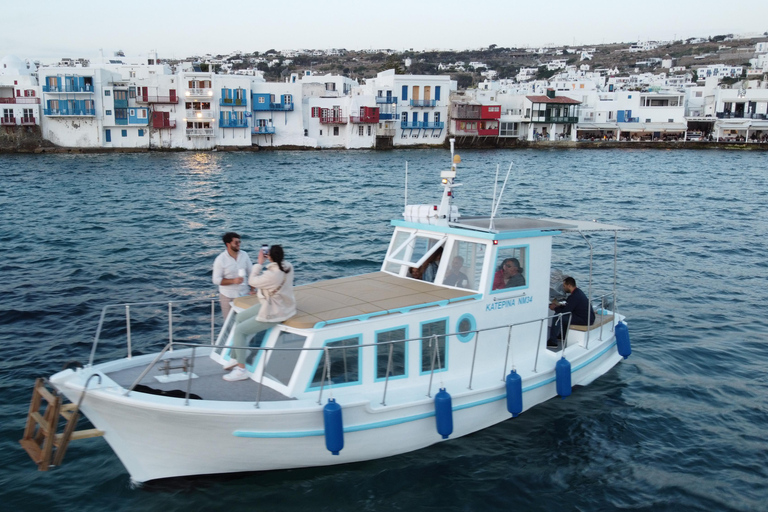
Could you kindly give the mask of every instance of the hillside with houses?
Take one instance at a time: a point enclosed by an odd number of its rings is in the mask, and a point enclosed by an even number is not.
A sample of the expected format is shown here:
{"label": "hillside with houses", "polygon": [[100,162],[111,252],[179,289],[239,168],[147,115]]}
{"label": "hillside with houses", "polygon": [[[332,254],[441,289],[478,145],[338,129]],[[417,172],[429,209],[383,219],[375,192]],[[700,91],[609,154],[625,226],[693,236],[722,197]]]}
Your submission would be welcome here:
{"label": "hillside with houses", "polygon": [[342,149],[441,146],[451,136],[460,144],[499,147],[544,143],[552,144],[660,142],[761,144],[768,141],[768,35],[740,36],[727,35],[665,42],[651,41],[581,47],[505,48],[494,45],[485,48],[459,51],[329,50],[291,50],[194,56],[181,60],[165,60],[155,52],[130,57],[121,52],[91,60],[67,58],[51,66],[6,56],[0,62],[0,150],[21,150],[44,146],[98,150],[306,148],[337,148]]}

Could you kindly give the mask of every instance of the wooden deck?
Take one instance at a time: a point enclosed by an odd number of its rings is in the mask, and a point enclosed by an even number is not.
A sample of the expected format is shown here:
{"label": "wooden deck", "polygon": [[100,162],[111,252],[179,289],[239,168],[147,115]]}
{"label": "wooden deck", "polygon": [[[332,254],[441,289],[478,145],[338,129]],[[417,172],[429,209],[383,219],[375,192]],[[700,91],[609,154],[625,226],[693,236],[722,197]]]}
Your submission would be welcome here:
{"label": "wooden deck", "polygon": [[[418,280],[393,276],[384,272],[377,272],[368,274],[323,281],[295,287],[294,292],[296,297],[298,314],[283,323],[291,327],[306,329],[311,328],[322,322],[334,323],[367,315],[373,316],[397,313],[431,304],[465,299],[477,295],[476,291],[448,288]],[[256,295],[237,298],[234,303],[237,307],[246,309],[258,303]]]}

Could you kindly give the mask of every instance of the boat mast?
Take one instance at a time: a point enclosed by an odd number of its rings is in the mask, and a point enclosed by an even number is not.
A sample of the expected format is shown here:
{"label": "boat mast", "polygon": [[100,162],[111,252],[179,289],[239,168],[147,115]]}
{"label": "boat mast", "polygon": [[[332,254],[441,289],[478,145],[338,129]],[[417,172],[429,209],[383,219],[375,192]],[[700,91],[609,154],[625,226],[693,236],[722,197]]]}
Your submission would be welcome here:
{"label": "boat mast", "polygon": [[450,170],[441,172],[442,183],[444,188],[440,205],[438,211],[439,218],[443,218],[451,222],[458,220],[458,217],[452,209],[452,200],[453,196],[452,189],[460,184],[453,183],[456,177],[457,168],[457,164],[461,162],[461,157],[454,154],[455,143],[455,139],[451,137],[450,142],[451,159],[452,163]]}

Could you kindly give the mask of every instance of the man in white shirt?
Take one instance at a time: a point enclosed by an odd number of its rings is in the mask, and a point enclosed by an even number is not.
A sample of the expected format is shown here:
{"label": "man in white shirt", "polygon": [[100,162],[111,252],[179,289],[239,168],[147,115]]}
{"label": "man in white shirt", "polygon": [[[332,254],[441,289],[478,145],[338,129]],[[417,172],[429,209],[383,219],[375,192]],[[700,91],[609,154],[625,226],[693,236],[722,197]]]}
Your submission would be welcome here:
{"label": "man in white shirt", "polygon": [[232,301],[236,298],[251,293],[251,288],[247,283],[247,279],[251,272],[253,265],[251,259],[245,251],[240,250],[241,238],[236,232],[226,232],[222,238],[226,248],[214,261],[212,279],[213,283],[219,286],[219,297],[222,313],[225,321],[231,308]]}

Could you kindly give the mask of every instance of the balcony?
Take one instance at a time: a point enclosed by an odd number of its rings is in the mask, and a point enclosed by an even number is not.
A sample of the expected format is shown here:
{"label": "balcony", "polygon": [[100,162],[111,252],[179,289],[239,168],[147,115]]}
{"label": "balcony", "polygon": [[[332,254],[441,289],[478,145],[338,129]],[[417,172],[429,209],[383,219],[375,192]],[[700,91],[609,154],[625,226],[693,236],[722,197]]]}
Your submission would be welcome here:
{"label": "balcony", "polygon": [[455,119],[461,119],[478,120],[482,118],[480,105],[454,105],[452,112],[451,117]]}
{"label": "balcony", "polygon": [[413,107],[435,107],[436,105],[436,100],[419,100],[414,99],[410,100],[410,106]]}
{"label": "balcony", "polygon": [[43,85],[43,92],[52,93],[93,93],[93,89],[92,85],[88,84],[81,85],[71,84],[67,84],[63,85],[53,86],[47,85]]}
{"label": "balcony", "polygon": [[122,118],[115,118],[115,125],[123,126],[127,126],[128,124],[128,118],[126,117]]}
{"label": "balcony", "polygon": [[[548,115],[544,116],[536,116],[531,118],[531,122],[554,123],[578,123],[578,116],[551,116]],[[635,121],[626,121],[629,122],[637,122]]]}
{"label": "balcony", "polygon": [[444,122],[401,122],[401,129],[443,129],[445,124]]}
{"label": "balcony", "polygon": [[0,98],[0,104],[40,104],[40,98],[34,97],[10,97],[6,98]]}
{"label": "balcony", "polygon": [[481,136],[498,136],[499,134],[499,128],[497,127],[495,128],[478,128],[478,135]]}
{"label": "balcony", "polygon": [[138,103],[146,103],[169,104],[178,104],[179,100],[179,97],[175,95],[169,96],[147,95],[141,95],[137,94],[135,100]]}
{"label": "balcony", "polygon": [[379,104],[397,104],[397,97],[391,96],[377,96],[376,99],[376,103]]}
{"label": "balcony", "polygon": [[247,106],[248,102],[247,99],[231,98],[220,98],[220,106]]}
{"label": "balcony", "polygon": [[209,98],[213,96],[213,90],[210,88],[190,88],[184,93],[188,97],[207,97]]}
{"label": "balcony", "polygon": [[396,120],[400,119],[400,114],[394,113],[380,113],[379,116],[379,120]]}
{"label": "balcony", "polygon": [[426,129],[443,129],[445,123],[443,122],[422,122],[421,124],[421,128]]}
{"label": "balcony", "polygon": [[240,119],[236,118],[232,118],[228,119],[222,117],[219,121],[219,127],[224,128],[248,128],[248,122],[247,118]]}
{"label": "balcony", "polygon": [[19,123],[23,126],[33,126],[37,124],[35,117],[22,117],[21,119],[21,123]]}
{"label": "balcony", "polygon": [[418,129],[422,128],[423,123],[419,122],[410,122],[402,121],[400,127],[401,125],[401,129]]}
{"label": "balcony", "polygon": [[187,128],[185,134],[191,137],[209,137],[214,136],[214,128]]}
{"label": "balcony", "polygon": [[349,118],[340,116],[332,116],[330,117],[320,117],[320,124],[347,124]]}
{"label": "balcony", "polygon": [[95,111],[93,108],[77,109],[54,109],[46,108],[43,115],[55,117],[60,116],[79,116],[83,117],[88,116],[95,116]]}
{"label": "balcony", "polygon": [[190,119],[211,119],[215,117],[214,111],[210,109],[187,109],[186,112],[186,117]]}
{"label": "balcony", "polygon": [[161,119],[159,120],[154,120],[152,124],[152,128],[159,129],[171,128],[171,129],[176,127],[176,120],[167,120]]}
{"label": "balcony", "polygon": [[254,101],[253,110],[256,111],[294,111],[294,103],[261,102]]}
{"label": "balcony", "polygon": [[354,116],[350,116],[350,122],[358,124],[373,123],[378,123],[381,116],[377,113],[375,114],[362,115]]}
{"label": "balcony", "polygon": [[0,118],[0,126],[14,126],[16,125],[16,121],[15,117],[11,116],[6,116],[8,117],[4,117]]}
{"label": "balcony", "polygon": [[252,129],[252,134],[256,135],[267,134],[275,134],[275,127],[273,126],[254,126]]}

